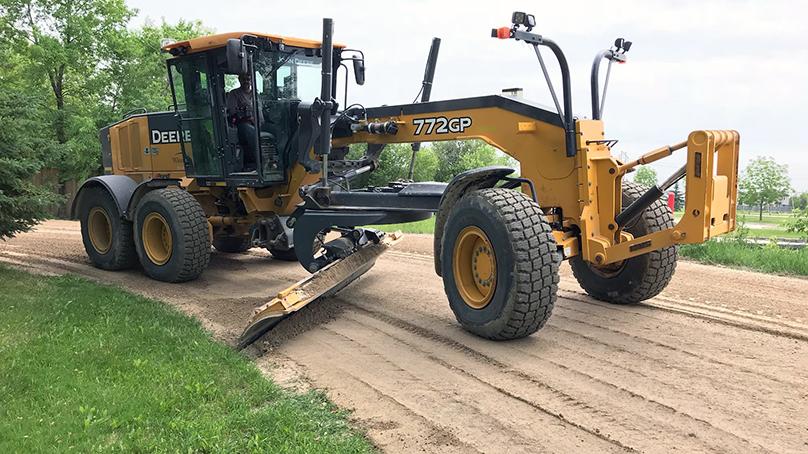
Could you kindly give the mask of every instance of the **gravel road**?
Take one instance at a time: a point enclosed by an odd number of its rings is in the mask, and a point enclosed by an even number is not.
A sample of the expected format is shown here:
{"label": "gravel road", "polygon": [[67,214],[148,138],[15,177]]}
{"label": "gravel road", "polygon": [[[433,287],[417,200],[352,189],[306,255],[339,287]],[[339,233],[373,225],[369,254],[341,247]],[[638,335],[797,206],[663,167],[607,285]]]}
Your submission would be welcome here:
{"label": "gravel road", "polygon": [[[768,275],[680,262],[672,284],[658,297],[637,306],[617,306],[602,303],[585,296],[564,264],[558,301],[547,327],[529,338],[510,342],[491,342],[474,337],[460,329],[448,307],[440,278],[433,273],[430,236],[410,235],[380,259],[372,271],[333,298],[318,302],[287,320],[246,352],[265,371],[283,384],[297,389],[320,388],[337,404],[348,409],[374,442],[386,452],[808,452],[808,280]],[[75,273],[165,301],[200,320],[216,337],[233,344],[251,310],[276,292],[307,275],[298,264],[273,261],[265,251],[255,249],[240,255],[213,253],[210,267],[199,281],[183,284],[164,284],[147,279],[139,270],[113,273],[91,268],[84,253],[77,222],[49,221],[35,231],[0,244],[0,261],[42,273]]]}

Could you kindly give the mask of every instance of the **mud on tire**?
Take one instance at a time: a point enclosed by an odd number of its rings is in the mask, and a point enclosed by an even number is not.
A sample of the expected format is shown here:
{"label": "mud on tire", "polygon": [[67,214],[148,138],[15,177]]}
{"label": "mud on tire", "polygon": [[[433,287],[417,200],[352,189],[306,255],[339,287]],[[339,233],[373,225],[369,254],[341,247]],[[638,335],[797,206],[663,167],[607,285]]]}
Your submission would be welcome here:
{"label": "mud on tire", "polygon": [[[558,270],[561,259],[551,229],[538,205],[524,194],[503,188],[489,188],[474,191],[461,198],[449,214],[443,236],[441,258],[444,287],[452,310],[460,324],[467,330],[481,337],[496,340],[514,339],[527,336],[539,330],[547,321],[555,302],[559,279]],[[479,309],[470,306],[460,293],[454,269],[454,257],[459,235],[470,227],[480,229],[491,243],[495,258],[495,286],[489,302]]]}
{"label": "mud on tire", "polygon": [[[570,262],[574,276],[585,291],[594,298],[617,304],[633,304],[656,296],[669,284],[675,270],[679,246],[674,245],[629,259],[610,267],[596,267],[582,260],[580,256],[573,257]],[[626,231],[637,237],[673,227],[674,219],[669,207],[661,200],[657,200],[635,221],[626,227]],[[644,192],[642,188],[633,182],[623,182],[622,205],[626,207],[639,197]]]}
{"label": "mud on tire", "polygon": [[[146,274],[155,279],[167,282],[181,282],[196,279],[208,265],[210,257],[210,244],[206,216],[201,206],[193,196],[184,190],[168,188],[151,191],[139,201],[135,215],[135,243],[141,264]],[[154,232],[159,232],[161,222],[164,226],[162,237]]]}
{"label": "mud on tire", "polygon": [[[77,209],[78,216],[80,221],[83,244],[90,260],[94,266],[107,270],[119,270],[131,268],[137,265],[138,260],[133,239],[133,228],[132,223],[123,219],[113,198],[106,189],[99,187],[90,187],[81,191]],[[102,240],[98,238],[98,231],[104,231]],[[91,236],[91,230],[95,233],[95,237]]]}

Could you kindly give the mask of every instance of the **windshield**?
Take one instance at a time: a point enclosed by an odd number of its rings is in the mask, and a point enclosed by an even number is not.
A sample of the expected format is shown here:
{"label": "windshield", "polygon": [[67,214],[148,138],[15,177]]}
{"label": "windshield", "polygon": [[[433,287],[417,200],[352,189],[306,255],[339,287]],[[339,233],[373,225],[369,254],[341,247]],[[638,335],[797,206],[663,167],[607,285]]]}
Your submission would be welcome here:
{"label": "windshield", "polygon": [[258,92],[264,101],[287,100],[296,99],[307,102],[311,102],[319,96],[321,80],[320,57],[302,55],[301,50],[292,53],[270,52],[262,52],[255,57],[254,64],[256,72],[255,81]]}

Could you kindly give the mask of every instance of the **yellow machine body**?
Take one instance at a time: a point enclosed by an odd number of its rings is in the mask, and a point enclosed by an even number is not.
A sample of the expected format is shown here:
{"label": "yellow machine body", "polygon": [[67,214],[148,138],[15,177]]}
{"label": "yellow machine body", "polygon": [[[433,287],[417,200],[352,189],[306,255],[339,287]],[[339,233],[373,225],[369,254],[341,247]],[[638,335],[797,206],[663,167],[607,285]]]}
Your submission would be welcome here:
{"label": "yellow machine body", "polygon": [[[543,208],[560,208],[564,228],[575,226],[580,230],[580,238],[560,231],[554,233],[566,257],[581,254],[586,261],[600,265],[613,263],[674,244],[703,242],[714,236],[734,230],[737,195],[737,178],[739,135],[734,131],[693,131],[687,139],[687,170],[685,214],[675,227],[638,238],[625,233],[618,235],[614,219],[621,210],[621,181],[627,170],[612,155],[606,143],[603,122],[598,120],[577,120],[576,125],[578,153],[573,157],[565,157],[563,128],[495,107],[457,111],[431,112],[429,117],[468,118],[471,124],[464,132],[428,133],[423,129],[417,134],[419,115],[404,115],[385,118],[369,118],[369,122],[393,121],[400,126],[396,135],[356,134],[348,139],[335,139],[334,146],[365,142],[373,144],[480,139],[520,161],[521,176],[532,181],[538,203]],[[530,187],[523,185],[522,191],[530,194]]]}

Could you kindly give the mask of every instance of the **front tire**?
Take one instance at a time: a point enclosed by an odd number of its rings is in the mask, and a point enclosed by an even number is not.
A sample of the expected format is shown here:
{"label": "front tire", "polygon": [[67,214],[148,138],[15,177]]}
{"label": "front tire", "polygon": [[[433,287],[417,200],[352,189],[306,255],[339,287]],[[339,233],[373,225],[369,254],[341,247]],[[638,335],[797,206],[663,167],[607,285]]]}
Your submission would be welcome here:
{"label": "front tire", "polygon": [[[589,295],[597,299],[616,304],[633,304],[656,296],[668,285],[675,271],[678,252],[678,247],[674,245],[628,259],[616,264],[599,267],[586,262],[579,256],[571,257],[570,264],[574,275],[581,286]],[[635,221],[624,229],[636,238],[641,236],[674,227],[674,220],[670,208],[661,200],[657,200]],[[643,189],[635,183],[623,182],[622,204],[625,208],[642,195]]]}
{"label": "front tire", "polygon": [[133,239],[133,229],[132,224],[121,217],[117,205],[108,191],[100,187],[90,187],[81,191],[78,207],[78,215],[80,220],[83,245],[92,264],[98,268],[108,270],[120,270],[134,267],[137,263],[137,255]]}
{"label": "front tire", "polygon": [[210,256],[210,242],[205,214],[197,200],[188,192],[178,189],[159,189],[148,193],[139,202],[135,216],[136,247],[141,264],[146,274],[157,280],[168,282],[182,282],[196,279],[208,265]]}
{"label": "front tire", "polygon": [[444,287],[450,306],[458,321],[466,330],[484,338],[502,340],[525,337],[539,330],[548,319],[556,299],[559,278],[558,271],[560,259],[551,229],[538,205],[524,194],[503,188],[490,188],[471,192],[459,200],[448,216],[443,236],[441,258]]}

